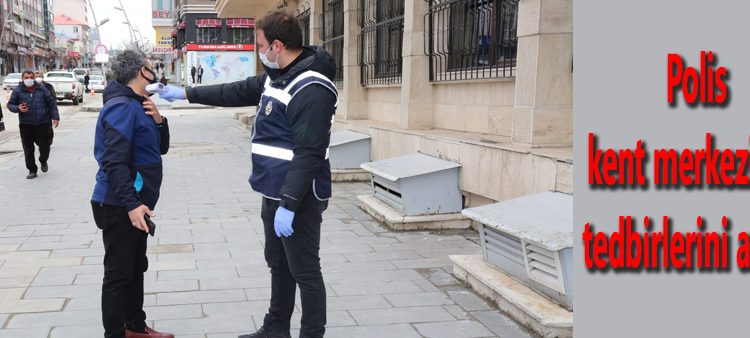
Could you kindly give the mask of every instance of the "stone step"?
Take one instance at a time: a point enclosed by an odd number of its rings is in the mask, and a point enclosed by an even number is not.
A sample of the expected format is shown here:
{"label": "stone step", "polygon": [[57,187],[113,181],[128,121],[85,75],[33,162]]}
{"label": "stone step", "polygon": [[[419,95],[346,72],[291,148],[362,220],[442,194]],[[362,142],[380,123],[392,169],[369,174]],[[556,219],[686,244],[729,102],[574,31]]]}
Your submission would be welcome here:
{"label": "stone step", "polygon": [[535,332],[545,338],[564,338],[573,337],[573,312],[566,309],[488,264],[478,255],[451,255],[450,259],[454,264],[453,270],[455,277],[471,286],[474,291],[483,296],[492,300],[500,309],[519,322],[527,326]]}

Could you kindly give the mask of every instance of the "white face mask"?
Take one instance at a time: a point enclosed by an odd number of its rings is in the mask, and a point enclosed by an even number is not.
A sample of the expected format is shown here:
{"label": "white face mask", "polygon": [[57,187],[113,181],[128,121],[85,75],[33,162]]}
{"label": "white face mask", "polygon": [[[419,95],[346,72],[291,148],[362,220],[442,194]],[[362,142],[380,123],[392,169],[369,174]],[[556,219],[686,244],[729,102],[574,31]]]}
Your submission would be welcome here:
{"label": "white face mask", "polygon": [[34,86],[35,82],[35,80],[33,79],[24,79],[23,82],[25,86],[29,87]]}
{"label": "white face mask", "polygon": [[273,46],[272,44],[265,53],[261,53],[259,50],[259,55],[262,63],[267,67],[273,69],[279,69],[280,67],[278,63],[277,64],[278,58],[278,53],[277,56],[276,61],[272,62],[268,59],[267,54],[272,48]]}
{"label": "white face mask", "polygon": [[43,78],[41,77],[36,77],[35,80],[35,82],[41,84],[43,82]]}

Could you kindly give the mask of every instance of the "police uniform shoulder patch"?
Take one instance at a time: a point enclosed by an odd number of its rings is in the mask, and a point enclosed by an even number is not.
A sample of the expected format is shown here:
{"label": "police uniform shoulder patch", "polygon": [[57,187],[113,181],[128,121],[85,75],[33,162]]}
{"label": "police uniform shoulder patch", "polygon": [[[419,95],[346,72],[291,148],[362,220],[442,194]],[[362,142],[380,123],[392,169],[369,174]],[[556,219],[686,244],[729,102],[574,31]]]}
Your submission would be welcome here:
{"label": "police uniform shoulder patch", "polygon": [[272,102],[268,102],[265,108],[265,114],[269,116],[272,111]]}

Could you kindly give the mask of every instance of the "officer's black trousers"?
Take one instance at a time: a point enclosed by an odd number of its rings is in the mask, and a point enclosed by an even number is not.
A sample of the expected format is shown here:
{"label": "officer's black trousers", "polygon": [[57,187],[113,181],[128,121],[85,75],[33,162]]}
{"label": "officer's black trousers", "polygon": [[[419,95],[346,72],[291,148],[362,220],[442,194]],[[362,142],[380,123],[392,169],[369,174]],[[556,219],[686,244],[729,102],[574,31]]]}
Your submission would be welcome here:
{"label": "officer's black trousers", "polygon": [[143,310],[144,290],[144,274],[148,267],[148,260],[146,255],[147,245],[147,233],[132,226],[126,208],[100,204],[92,201],[93,214],[96,225],[103,231],[103,237],[105,253],[104,260],[104,276],[101,296],[102,318],[106,338],[125,338],[125,328],[137,332],[144,332],[146,315]]}
{"label": "officer's black trousers", "polygon": [[310,191],[305,197],[295,214],[293,225],[294,234],[289,237],[277,237],[274,228],[274,219],[279,202],[268,198],[263,198],[261,215],[264,224],[265,242],[265,258],[271,270],[272,280],[272,293],[269,311],[263,324],[275,330],[289,331],[291,317],[294,309],[296,288],[298,284],[301,294],[301,306],[302,310],[300,338],[319,338],[324,336],[326,321],[326,290],[321,271],[319,254],[320,246],[320,232],[323,212],[328,206],[328,201],[318,201]]}

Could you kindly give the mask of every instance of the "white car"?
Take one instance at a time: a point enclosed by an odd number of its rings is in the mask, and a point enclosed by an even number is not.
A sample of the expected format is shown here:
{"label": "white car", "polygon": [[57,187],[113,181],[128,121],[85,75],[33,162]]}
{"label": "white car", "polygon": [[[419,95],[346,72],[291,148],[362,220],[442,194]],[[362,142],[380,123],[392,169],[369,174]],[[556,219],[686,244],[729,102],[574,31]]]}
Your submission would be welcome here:
{"label": "white car", "polygon": [[93,89],[96,92],[103,92],[107,85],[107,81],[103,75],[90,75],[89,89]]}
{"label": "white car", "polygon": [[18,86],[21,81],[22,75],[21,73],[11,73],[7,75],[3,81],[2,85],[4,90],[11,90]]}
{"label": "white car", "polygon": [[76,68],[71,71],[75,74],[76,79],[81,83],[84,83],[85,75],[88,74],[88,70],[84,68]]}
{"label": "white car", "polygon": [[44,81],[50,84],[54,87],[56,93],[56,97],[58,101],[65,99],[68,100],[72,100],[74,105],[77,105],[83,102],[84,92],[84,86],[76,78],[74,72],[56,71],[51,71],[53,72],[46,73],[44,77]]}

